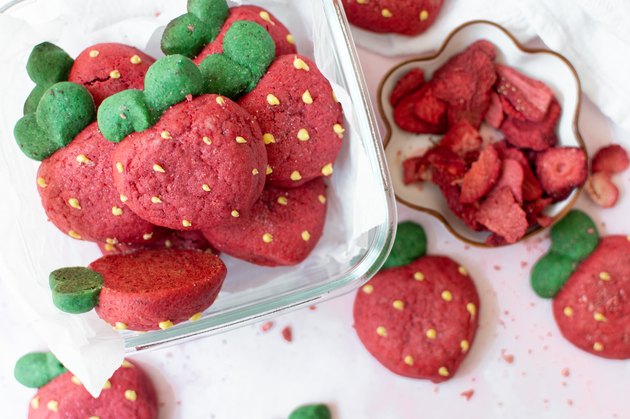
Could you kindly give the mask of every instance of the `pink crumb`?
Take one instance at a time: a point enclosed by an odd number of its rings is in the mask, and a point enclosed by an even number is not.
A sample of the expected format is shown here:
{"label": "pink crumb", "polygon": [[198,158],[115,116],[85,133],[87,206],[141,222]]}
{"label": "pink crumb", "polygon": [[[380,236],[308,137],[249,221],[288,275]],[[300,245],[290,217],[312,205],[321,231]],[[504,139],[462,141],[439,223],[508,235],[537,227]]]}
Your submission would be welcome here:
{"label": "pink crumb", "polygon": [[494,265],[494,267],[493,267],[495,271],[500,271],[502,269],[500,265]]}
{"label": "pink crumb", "polygon": [[528,262],[524,261],[521,261],[520,264],[521,268],[523,269],[528,266]]}
{"label": "pink crumb", "polygon": [[468,402],[471,399],[474,394],[474,389],[470,389],[465,391],[459,394],[464,397],[465,397]]}
{"label": "pink crumb", "polygon": [[311,305],[310,307],[309,305],[309,310],[313,311],[317,309],[317,307],[313,305]]}
{"label": "pink crumb", "polygon": [[570,370],[567,368],[563,368],[561,371],[561,375],[564,377],[569,377],[570,375]]}
{"label": "pink crumb", "polygon": [[567,402],[569,406],[573,406],[573,401],[572,399],[568,399]]}
{"label": "pink crumb", "polygon": [[513,364],[514,360],[514,355],[508,354],[507,354],[505,349],[502,349],[501,352],[501,356],[505,362],[506,362],[509,364]]}
{"label": "pink crumb", "polygon": [[293,338],[292,332],[292,328],[290,326],[286,326],[286,327],[282,329],[282,335],[284,339],[288,342],[292,342]]}
{"label": "pink crumb", "polygon": [[262,332],[266,332],[270,330],[273,326],[275,324],[271,321],[269,321],[262,324],[261,328]]}

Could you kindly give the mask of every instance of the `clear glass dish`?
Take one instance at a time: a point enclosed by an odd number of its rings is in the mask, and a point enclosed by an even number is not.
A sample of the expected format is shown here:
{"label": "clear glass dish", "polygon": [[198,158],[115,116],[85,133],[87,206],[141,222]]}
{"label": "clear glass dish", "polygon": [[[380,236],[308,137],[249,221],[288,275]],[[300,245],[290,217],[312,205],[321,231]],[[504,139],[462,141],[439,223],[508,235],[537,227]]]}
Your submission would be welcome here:
{"label": "clear glass dish", "polygon": [[[25,311],[49,345],[61,358],[70,359],[73,345],[78,353],[92,352],[92,358],[99,352],[84,349],[115,347],[122,339],[125,352],[140,351],[215,334],[293,309],[342,295],[358,287],[377,272],[390,250],[396,223],[395,201],[373,110],[347,22],[339,0],[315,0],[303,3],[278,0],[238,1],[237,4],[255,4],[268,9],[294,33],[301,53],[313,57],[334,86],[338,96],[344,105],[349,134],[330,188],[329,215],[324,235],[315,252],[317,256],[296,267],[269,269],[225,258],[229,273],[224,288],[216,302],[199,321],[180,324],[167,330],[147,333],[113,332],[92,312],[78,317],[52,311],[47,286],[47,272],[61,266],[86,265],[99,256],[96,245],[71,240],[47,222],[35,186],[35,174],[38,164],[21,155],[13,139],[12,127],[21,114],[22,103],[33,85],[26,76],[24,64],[32,46],[44,40],[57,43],[75,57],[83,48],[97,42],[127,42],[158,56],[160,30],[155,31],[142,46],[133,35],[122,34],[118,19],[138,20],[137,28],[158,27],[185,11],[185,1],[100,2],[96,1],[18,0],[0,8],[0,38],[7,34],[7,28],[13,26],[14,41],[9,49],[10,64],[0,71],[0,86],[6,94],[0,101],[0,156],[4,163],[0,169],[0,186],[8,197],[5,206],[8,214],[0,223],[0,230],[6,239],[1,247],[0,279],[5,280],[25,306]],[[346,201],[339,192],[355,186],[357,191]],[[32,28],[25,31],[20,21],[27,22]],[[64,25],[74,28],[75,32],[63,30]],[[48,22],[55,15],[54,25]]]}

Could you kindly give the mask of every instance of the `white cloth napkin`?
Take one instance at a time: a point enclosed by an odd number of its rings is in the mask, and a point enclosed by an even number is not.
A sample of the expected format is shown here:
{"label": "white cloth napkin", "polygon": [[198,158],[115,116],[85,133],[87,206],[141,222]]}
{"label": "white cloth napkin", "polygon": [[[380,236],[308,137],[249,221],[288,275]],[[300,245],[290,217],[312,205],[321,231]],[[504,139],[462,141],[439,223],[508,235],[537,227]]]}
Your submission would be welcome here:
{"label": "white cloth napkin", "polygon": [[510,31],[522,42],[526,42],[537,36],[551,49],[563,54],[576,68],[581,80],[584,93],[608,116],[625,130],[630,132],[630,26],[627,21],[630,16],[630,1],[626,0],[447,0],[434,25],[425,33],[416,37],[407,37],[395,35],[379,35],[355,28],[353,30],[357,43],[365,48],[387,56],[418,54],[437,49],[453,29],[465,22],[478,19],[490,20],[500,24]]}

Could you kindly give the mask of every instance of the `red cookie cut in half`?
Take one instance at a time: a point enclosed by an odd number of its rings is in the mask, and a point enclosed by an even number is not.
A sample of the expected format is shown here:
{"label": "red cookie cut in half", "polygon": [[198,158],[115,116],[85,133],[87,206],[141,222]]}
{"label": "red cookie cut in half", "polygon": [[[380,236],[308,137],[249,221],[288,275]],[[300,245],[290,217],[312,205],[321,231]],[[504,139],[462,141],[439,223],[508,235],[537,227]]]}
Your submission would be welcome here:
{"label": "red cookie cut in half", "polygon": [[413,378],[428,379],[434,382],[442,382],[453,376],[472,345],[478,324],[479,299],[475,286],[466,269],[447,257],[439,256],[425,256],[405,266],[382,270],[357,293],[354,305],[355,329],[364,346],[380,363],[396,374]]}

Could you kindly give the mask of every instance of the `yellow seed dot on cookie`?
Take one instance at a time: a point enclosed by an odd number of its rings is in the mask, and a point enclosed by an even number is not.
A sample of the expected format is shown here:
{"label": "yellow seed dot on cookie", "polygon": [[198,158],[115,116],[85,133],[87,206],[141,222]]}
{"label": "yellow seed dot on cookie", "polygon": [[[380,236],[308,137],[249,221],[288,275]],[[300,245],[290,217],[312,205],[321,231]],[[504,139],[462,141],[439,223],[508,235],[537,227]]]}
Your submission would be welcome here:
{"label": "yellow seed dot on cookie", "polygon": [[426,21],[429,17],[429,12],[426,10],[422,10],[419,15],[420,22],[421,21]]}
{"label": "yellow seed dot on cookie", "polygon": [[151,198],[151,202],[155,204],[162,203],[161,197],[160,199],[158,196],[152,196]]}
{"label": "yellow seed dot on cookie", "polygon": [[333,99],[335,103],[340,103],[337,97],[335,92],[333,90],[332,95]]}
{"label": "yellow seed dot on cookie", "polygon": [[212,140],[208,137],[206,136],[205,135],[202,139],[205,144],[210,145],[212,144]]}
{"label": "yellow seed dot on cookie", "polygon": [[235,210],[234,209],[231,213],[231,216],[235,218],[239,218],[240,216],[240,215],[239,211]]}
{"label": "yellow seed dot on cookie", "polygon": [[97,50],[91,50],[89,53],[89,57],[94,58],[95,58],[101,53]]}
{"label": "yellow seed dot on cookie", "polygon": [[39,177],[38,176],[37,181],[38,186],[42,188],[46,188],[48,186],[46,181],[43,177]]}
{"label": "yellow seed dot on cookie", "polygon": [[441,293],[441,298],[445,301],[449,302],[452,301],[453,297],[451,292],[447,290],[446,290]]}
{"label": "yellow seed dot on cookie", "polygon": [[106,390],[111,389],[111,383],[108,379],[104,384],[103,386],[103,390]]}
{"label": "yellow seed dot on cookie", "polygon": [[202,190],[204,190],[206,192],[210,192],[211,190],[210,186],[207,184],[203,184],[202,186]]}
{"label": "yellow seed dot on cookie", "polygon": [[263,136],[263,141],[265,145],[269,145],[270,144],[275,143],[275,138],[273,134],[269,133],[265,133]]}
{"label": "yellow seed dot on cookie", "polygon": [[301,234],[302,240],[308,242],[310,240],[311,236],[310,232],[305,230]]}
{"label": "yellow seed dot on cookie", "polygon": [[323,167],[321,171],[322,175],[327,176],[328,176],[332,175],[334,170],[333,167],[332,163],[328,163]]}
{"label": "yellow seed dot on cookie", "polygon": [[153,238],[153,234],[155,233],[151,232],[150,233],[146,233],[142,236],[144,240],[151,240]]}
{"label": "yellow seed dot on cookie", "polygon": [[247,142],[247,140],[243,137],[240,136],[236,137],[235,141],[240,144],[248,143]]}
{"label": "yellow seed dot on cookie", "polygon": [[133,55],[130,59],[130,62],[135,65],[142,63],[142,61],[141,57],[137,55]]}
{"label": "yellow seed dot on cookie", "polygon": [[163,130],[160,135],[162,139],[172,139],[172,137],[169,131]]}
{"label": "yellow seed dot on cookie", "polygon": [[109,244],[114,245],[118,244],[118,240],[115,238],[106,238],[106,243]]}
{"label": "yellow seed dot on cookie", "polygon": [[394,300],[392,304],[393,308],[400,311],[404,310],[405,305],[403,301],[401,300]]}
{"label": "yellow seed dot on cookie", "polygon": [[272,94],[268,94],[266,98],[267,103],[272,106],[276,106],[280,105],[280,101],[279,100],[276,96]]}
{"label": "yellow seed dot on cookie", "polygon": [[112,214],[115,216],[121,216],[123,213],[123,209],[119,207],[115,206],[113,207],[112,208]]}
{"label": "yellow seed dot on cookie", "polygon": [[286,41],[290,44],[293,45],[295,45],[295,39],[293,35],[292,34],[288,34],[286,37]]}
{"label": "yellow seed dot on cookie", "polygon": [[165,240],[164,244],[165,248],[171,248],[172,246],[172,241],[167,239],[168,240]]}
{"label": "yellow seed dot on cookie", "polygon": [[326,196],[322,195],[318,195],[318,199],[321,204],[325,204],[327,200]]}
{"label": "yellow seed dot on cookie", "polygon": [[135,391],[133,390],[126,390],[124,394],[125,398],[126,399],[130,401],[136,401],[137,397],[137,395]]}
{"label": "yellow seed dot on cookie", "polygon": [[333,131],[336,133],[339,138],[343,138],[345,131],[345,130],[341,124],[335,124],[333,127]]}
{"label": "yellow seed dot on cookie", "polygon": [[295,57],[293,64],[295,68],[299,70],[310,71],[310,68],[307,63],[303,60],[297,57]]}
{"label": "yellow seed dot on cookie", "polygon": [[30,403],[32,408],[34,409],[38,409],[40,404],[39,400],[39,396],[38,398],[37,396],[33,398]]}
{"label": "yellow seed dot on cookie", "polygon": [[469,350],[470,346],[469,342],[466,340],[462,340],[460,343],[460,345],[461,351],[465,353],[466,352]]}
{"label": "yellow seed dot on cookie", "polygon": [[152,168],[153,170],[154,171],[160,173],[165,173],[165,170],[161,165],[157,164],[153,164]]}
{"label": "yellow seed dot on cookie", "polygon": [[273,173],[273,170],[271,166],[269,165],[267,165],[266,170],[266,175],[269,175]]}
{"label": "yellow seed dot on cookie", "polygon": [[124,203],[128,201],[128,197],[125,195],[121,194],[119,198],[120,198],[120,201]]}
{"label": "yellow seed dot on cookie", "polygon": [[73,208],[76,209],[80,210],[81,208],[79,201],[75,198],[71,198],[69,199],[68,200],[68,205]]}
{"label": "yellow seed dot on cookie", "polygon": [[83,154],[79,154],[76,158],[77,162],[81,164],[91,164],[92,162],[87,156]]}
{"label": "yellow seed dot on cookie", "polygon": [[447,377],[449,376],[449,372],[447,368],[445,367],[440,367],[438,370],[438,374],[443,377]]}
{"label": "yellow seed dot on cookie", "polygon": [[106,251],[111,252],[115,250],[115,246],[111,244],[108,243],[104,245],[105,252]]}
{"label": "yellow seed dot on cookie", "polygon": [[415,281],[424,281],[425,279],[425,275],[421,272],[415,272],[413,276]]}
{"label": "yellow seed dot on cookie", "polygon": [[120,72],[118,70],[114,70],[109,73],[110,78],[115,79],[119,79],[121,76]]}
{"label": "yellow seed dot on cookie", "polygon": [[406,355],[403,360],[405,364],[409,366],[413,366],[414,364],[414,360],[412,356],[410,355]]}
{"label": "yellow seed dot on cookie", "polygon": [[378,328],[377,326],[376,332],[379,336],[384,337],[388,336],[387,335],[387,331],[385,327],[381,326],[379,326]]}
{"label": "yellow seed dot on cookie", "polygon": [[259,172],[257,168],[253,168],[255,169],[252,169],[252,175],[256,176],[257,174],[258,176]]}
{"label": "yellow seed dot on cookie", "polygon": [[69,232],[68,230],[68,235],[73,238],[79,240],[81,240],[81,235],[76,232],[77,231],[71,230]]}
{"label": "yellow seed dot on cookie", "polygon": [[264,11],[261,11],[259,14],[260,18],[272,25],[273,25],[277,24],[271,19],[271,17],[268,12]]}
{"label": "yellow seed dot on cookie", "polygon": [[371,294],[372,293],[374,289],[373,285],[369,284],[366,285],[362,287],[362,291],[367,294]]}
{"label": "yellow seed dot on cookie", "polygon": [[593,350],[598,351],[596,352],[601,352],[604,348],[603,344],[599,342],[595,342],[593,345]]}
{"label": "yellow seed dot on cookie", "polygon": [[381,13],[383,17],[387,18],[391,18],[393,15],[392,13],[389,9],[385,8],[386,9],[382,9]]}
{"label": "yellow seed dot on cookie", "polygon": [[436,339],[437,335],[437,331],[436,330],[431,328],[432,329],[428,329],[426,333],[426,337],[430,339]]}
{"label": "yellow seed dot on cookie", "polygon": [[357,0],[357,3],[362,5],[365,4],[366,4],[370,1],[368,0]]}
{"label": "yellow seed dot on cookie", "polygon": [[610,274],[607,272],[601,272],[599,275],[600,280],[607,281],[609,281],[611,278]]}
{"label": "yellow seed dot on cookie", "polygon": [[263,242],[267,243],[271,243],[273,241],[273,237],[272,234],[268,233],[264,233],[262,237]]}
{"label": "yellow seed dot on cookie", "polygon": [[80,380],[75,376],[72,376],[71,378],[71,382],[77,385],[81,385],[82,384]]}
{"label": "yellow seed dot on cookie", "polygon": [[132,363],[127,360],[123,360],[122,364],[120,365],[124,368],[132,368],[135,366]]}
{"label": "yellow seed dot on cookie", "polygon": [[194,322],[200,320],[202,317],[203,313],[199,312],[197,313],[196,313],[188,319],[190,320],[188,321]]}
{"label": "yellow seed dot on cookie", "polygon": [[298,140],[303,141],[307,141],[311,138],[310,137],[309,131],[303,128],[299,130],[297,136]]}
{"label": "yellow seed dot on cookie", "polygon": [[468,303],[466,306],[466,308],[472,318],[473,317],[476,315],[477,309],[475,304],[473,303]]}
{"label": "yellow seed dot on cookie", "polygon": [[563,312],[563,314],[567,317],[571,317],[574,313],[574,311],[572,307],[566,306],[568,307],[564,307]]}
{"label": "yellow seed dot on cookie", "polygon": [[222,96],[218,96],[216,99],[217,104],[221,105],[222,107],[225,103],[225,100]]}
{"label": "yellow seed dot on cookie", "polygon": [[286,197],[282,196],[281,196],[277,198],[277,203],[281,205],[286,206],[288,203],[288,199]]}
{"label": "yellow seed dot on cookie", "polygon": [[50,400],[47,404],[47,409],[54,412],[58,412],[59,404],[59,402],[55,400]]}
{"label": "yellow seed dot on cookie", "polygon": [[121,162],[117,162],[115,165],[116,169],[117,169],[118,173],[122,174],[124,171],[124,167],[122,163]]}
{"label": "yellow seed dot on cookie", "polygon": [[87,419],[100,419],[100,417],[96,416],[91,416]]}
{"label": "yellow seed dot on cookie", "polygon": [[460,274],[460,275],[464,276],[468,276],[468,272],[466,268],[462,266],[459,266],[458,270]]}
{"label": "yellow seed dot on cookie", "polygon": [[169,320],[165,320],[167,321],[158,322],[160,323],[158,325],[160,329],[165,330],[170,328],[173,327],[173,323]]}
{"label": "yellow seed dot on cookie", "polygon": [[183,220],[182,221],[182,225],[185,227],[191,227],[192,225],[191,221],[185,219]]}
{"label": "yellow seed dot on cookie", "polygon": [[303,93],[302,98],[302,100],[304,103],[309,105],[313,103],[313,99],[311,94],[309,90],[307,90]]}
{"label": "yellow seed dot on cookie", "polygon": [[594,319],[599,322],[603,322],[607,321],[607,318],[603,314],[599,312],[595,312],[593,315]]}
{"label": "yellow seed dot on cookie", "polygon": [[302,179],[302,177],[299,171],[293,171],[290,176],[290,179],[293,181],[298,181]]}
{"label": "yellow seed dot on cookie", "polygon": [[117,330],[125,330],[127,329],[127,325],[125,323],[121,322],[115,322],[114,329]]}

